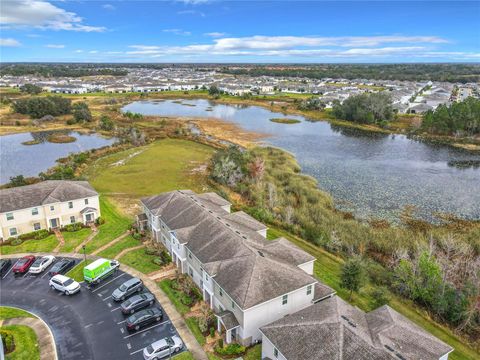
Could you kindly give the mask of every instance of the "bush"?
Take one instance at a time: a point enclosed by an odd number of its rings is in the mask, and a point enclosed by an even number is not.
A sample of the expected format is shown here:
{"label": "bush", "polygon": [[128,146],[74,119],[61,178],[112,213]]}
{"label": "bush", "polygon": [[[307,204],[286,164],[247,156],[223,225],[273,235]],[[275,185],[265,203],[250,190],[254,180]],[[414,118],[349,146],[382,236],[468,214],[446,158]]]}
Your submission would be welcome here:
{"label": "bush", "polygon": [[23,241],[19,238],[15,238],[17,239],[14,239],[11,241],[11,245],[16,246],[22,244]]}
{"label": "bush", "polygon": [[105,223],[105,219],[102,217],[98,217],[95,221],[96,225],[101,225]]}
{"label": "bush", "polygon": [[218,346],[219,348],[223,348],[224,344],[223,342],[223,338],[220,338],[218,341]]}
{"label": "bush", "polygon": [[159,254],[158,250],[157,250],[154,248],[146,248],[145,251],[146,254],[149,255],[155,255]]}
{"label": "bush", "polygon": [[41,118],[46,115],[50,115],[55,116],[69,114],[71,111],[71,102],[69,99],[58,96],[47,96],[45,97],[34,97],[23,99],[16,100],[13,104],[13,110],[18,113],[23,114],[29,115],[33,118]]}
{"label": "bush", "polygon": [[372,304],[373,308],[377,308],[382,306],[388,304],[389,300],[388,293],[387,289],[384,287],[377,287],[373,289],[372,289],[370,293],[370,295],[372,298]]}
{"label": "bush", "polygon": [[40,229],[42,230],[39,230],[28,233],[23,234],[18,236],[18,239],[23,240],[32,239],[39,240],[45,238],[49,235],[49,231],[45,229]]}
{"label": "bush", "polygon": [[230,343],[232,344],[229,344],[225,347],[221,347],[219,346],[215,347],[215,352],[220,355],[224,356],[239,355],[240,355],[246,352],[246,347],[239,344],[234,343]]}
{"label": "bush", "polygon": [[137,240],[141,240],[142,236],[142,234],[138,232],[136,232],[132,234],[132,237]]}
{"label": "bush", "polygon": [[64,227],[64,230],[70,232],[74,232],[80,230],[83,226],[83,224],[79,222],[71,224],[69,224]]}
{"label": "bush", "polygon": [[0,334],[4,349],[6,354],[11,353],[15,348],[14,338],[12,333],[8,331],[4,330],[0,330]]}
{"label": "bush", "polygon": [[212,337],[212,339],[215,335],[215,329],[214,327],[210,327],[209,331],[210,333],[210,337]]}
{"label": "bush", "polygon": [[72,106],[72,110],[73,116],[75,121],[79,123],[86,122],[91,122],[92,120],[92,116],[87,104],[84,102],[78,102],[80,103],[76,103]]}

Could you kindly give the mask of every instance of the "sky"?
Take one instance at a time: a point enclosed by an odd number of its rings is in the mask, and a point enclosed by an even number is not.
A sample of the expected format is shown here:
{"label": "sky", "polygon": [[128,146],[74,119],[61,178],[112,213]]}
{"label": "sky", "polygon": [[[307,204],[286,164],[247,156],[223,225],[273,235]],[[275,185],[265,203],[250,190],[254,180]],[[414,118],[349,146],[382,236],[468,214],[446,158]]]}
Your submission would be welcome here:
{"label": "sky", "polygon": [[74,1],[13,0],[0,0],[0,61],[5,62],[150,62],[169,63],[173,62],[276,63],[351,63],[448,62],[480,62],[480,1],[334,1],[222,1],[218,0],[124,1],[79,0]]}

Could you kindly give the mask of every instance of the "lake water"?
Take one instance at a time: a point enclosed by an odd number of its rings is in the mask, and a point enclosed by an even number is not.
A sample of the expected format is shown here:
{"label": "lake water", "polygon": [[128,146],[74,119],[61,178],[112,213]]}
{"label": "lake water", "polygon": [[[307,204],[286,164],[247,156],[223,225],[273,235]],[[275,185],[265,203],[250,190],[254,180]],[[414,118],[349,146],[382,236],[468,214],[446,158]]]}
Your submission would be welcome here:
{"label": "lake water", "polygon": [[[41,172],[55,165],[57,159],[64,157],[72,153],[81,152],[110,145],[114,143],[115,139],[108,139],[96,134],[84,134],[76,132],[61,132],[73,136],[78,140],[70,143],[51,143],[45,140],[53,131],[41,131],[39,132],[23,133],[0,136],[0,181],[2,184],[8,182],[10,177],[18,175],[31,176],[36,176]],[[23,145],[22,143],[32,140],[37,140],[41,143],[33,145]]]}
{"label": "lake water", "polygon": [[[450,212],[467,219],[480,219],[480,155],[446,146],[436,145],[409,139],[402,135],[387,135],[360,131],[332,125],[327,122],[311,122],[300,116],[283,115],[261,107],[216,104],[205,100],[184,100],[182,104],[170,100],[134,102],[126,106],[122,110],[151,115],[194,117],[213,117],[236,123],[245,129],[270,134],[265,142],[282,148],[294,154],[302,168],[303,172],[317,178],[320,187],[333,195],[338,208],[354,212],[358,217],[367,218],[371,216],[396,220],[400,212],[406,205],[414,205],[422,218],[431,219],[433,212]],[[286,117],[301,120],[298,124],[280,124],[269,121],[269,119]]]}

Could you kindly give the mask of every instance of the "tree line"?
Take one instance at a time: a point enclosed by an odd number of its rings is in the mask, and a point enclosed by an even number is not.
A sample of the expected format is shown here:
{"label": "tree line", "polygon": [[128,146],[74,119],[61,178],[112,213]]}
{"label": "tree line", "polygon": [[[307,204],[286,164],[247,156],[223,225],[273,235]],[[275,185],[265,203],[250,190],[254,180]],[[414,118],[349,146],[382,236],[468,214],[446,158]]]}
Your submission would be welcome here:
{"label": "tree line", "polygon": [[5,64],[0,67],[0,75],[7,75],[18,76],[31,75],[47,77],[78,77],[98,75],[124,76],[129,73],[126,69],[107,68],[101,67],[96,64],[84,64],[86,65],[72,64],[65,65],[57,64]]}
{"label": "tree line", "polygon": [[365,93],[347,98],[343,103],[336,101],[333,106],[332,113],[338,119],[346,120],[358,123],[367,124],[381,124],[392,119],[394,115],[390,94],[383,92],[378,93]]}

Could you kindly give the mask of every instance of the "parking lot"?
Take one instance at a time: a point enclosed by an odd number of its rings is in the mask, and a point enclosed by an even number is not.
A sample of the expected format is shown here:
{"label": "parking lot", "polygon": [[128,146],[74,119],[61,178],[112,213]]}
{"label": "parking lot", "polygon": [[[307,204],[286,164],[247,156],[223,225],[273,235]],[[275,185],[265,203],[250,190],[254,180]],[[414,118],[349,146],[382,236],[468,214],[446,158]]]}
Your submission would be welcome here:
{"label": "parking lot", "polygon": [[[143,348],[155,341],[167,336],[178,335],[168,317],[164,312],[162,321],[130,334],[126,329],[125,324],[126,317],[120,312],[120,304],[113,301],[111,297],[112,291],[132,276],[120,270],[105,280],[93,289],[88,289],[84,283],[79,293],[69,296],[51,289],[48,284],[49,279],[48,271],[51,266],[39,275],[28,274],[15,276],[10,270],[2,276],[0,283],[0,306],[16,306],[32,312],[42,318],[50,327],[54,335],[59,359],[142,359],[142,352]],[[155,306],[163,307],[157,301]],[[12,259],[13,265],[17,259]]]}

